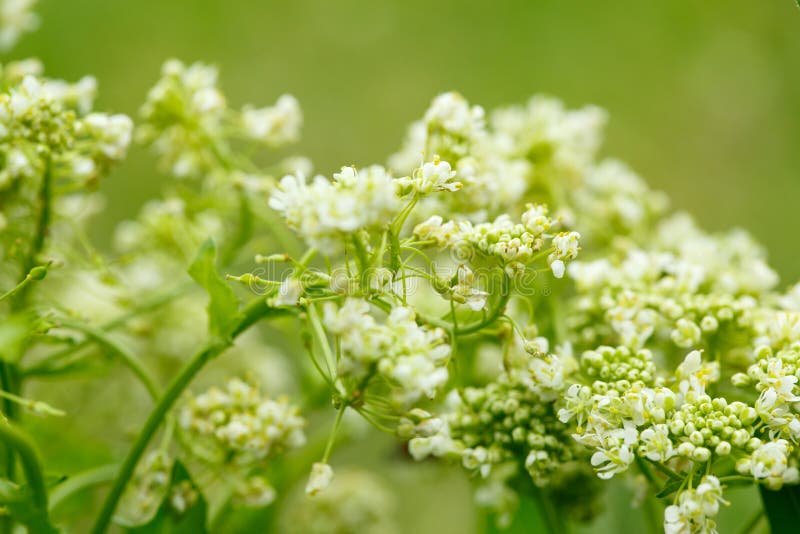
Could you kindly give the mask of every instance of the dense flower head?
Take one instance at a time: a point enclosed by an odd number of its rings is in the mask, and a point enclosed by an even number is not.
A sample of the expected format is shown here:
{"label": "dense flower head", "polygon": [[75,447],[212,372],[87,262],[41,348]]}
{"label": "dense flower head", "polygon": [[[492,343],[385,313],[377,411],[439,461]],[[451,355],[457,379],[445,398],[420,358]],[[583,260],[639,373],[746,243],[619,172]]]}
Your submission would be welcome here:
{"label": "dense flower head", "polygon": [[[476,501],[508,526],[524,492],[539,495],[573,517],[589,519],[597,513],[595,497],[602,481],[626,475],[664,500],[664,530],[677,533],[714,532],[727,481],[748,482],[772,490],[800,482],[800,284],[781,292],[764,250],[746,232],[706,233],[686,214],[670,214],[667,200],[621,161],[598,158],[607,114],[593,105],[573,110],[551,97],[535,96],[528,103],[488,112],[453,91],[436,96],[387,165],[344,166],[330,177],[314,174],[310,160],[293,157],[265,167],[248,150],[281,147],[298,139],[304,118],[296,98],[282,94],[273,105],[232,107],[219,86],[216,67],[168,60],[142,108],[138,138],[155,149],[164,167],[177,178],[197,178],[172,184],[163,196],[145,203],[136,217],[119,224],[113,238],[118,256],[108,260],[87,246],[85,221],[99,209],[101,199],[83,192],[126,155],[134,127],[128,116],[93,111],[96,83],[90,76],[73,83],[45,78],[37,61],[5,64],[0,71],[0,247],[12,262],[0,268],[0,279],[16,312],[16,295],[55,264],[68,265],[34,306],[22,346],[43,339],[67,346],[65,358],[56,352],[23,369],[58,374],[93,353],[76,351],[95,341],[126,360],[151,394],[156,388],[110,330],[126,328],[118,338],[161,356],[183,358],[208,334],[208,354],[231,344],[249,373],[271,365],[264,356],[280,352],[285,368],[264,372],[281,385],[302,383],[309,410],[333,407],[337,413],[327,436],[308,435],[323,456],[303,466],[307,511],[286,531],[392,531],[390,499],[373,475],[348,473],[332,455],[339,433],[356,432],[351,415],[405,440],[412,459],[438,458],[459,463],[476,479]],[[173,511],[186,512],[203,496],[188,480],[170,487],[171,448],[227,480],[226,494],[236,506],[261,507],[273,503],[290,468],[271,478],[275,457],[306,442],[305,419],[287,397],[269,398],[251,381],[235,379],[187,398],[170,419],[164,443],[142,464],[133,496],[141,511],[153,513],[165,495]],[[236,337],[259,320],[282,316],[298,336]],[[16,17],[16,32],[26,29],[28,1],[0,1],[0,23]],[[185,279],[188,273],[207,293],[179,290],[164,298],[156,289]],[[258,251],[257,268],[240,276],[222,276]],[[227,285],[236,281],[257,295],[247,304]],[[1,27],[0,47],[18,37]],[[90,268],[70,263],[86,255]]]}
{"label": "dense flower head", "polygon": [[359,379],[375,371],[392,387],[394,399],[403,405],[408,405],[424,397],[433,398],[449,377],[447,366],[450,350],[445,333],[439,329],[431,329],[417,324],[412,310],[402,307],[395,307],[384,323],[379,322],[370,315],[370,306],[366,301],[349,297],[341,307],[329,303],[325,308],[325,324],[329,332],[338,336],[341,341],[342,357],[338,365],[338,373],[343,377]]}
{"label": "dense flower head", "polygon": [[232,456],[238,463],[249,463],[258,461],[287,449],[299,447],[305,443],[304,427],[306,421],[299,415],[299,410],[284,397],[274,400],[264,397],[257,387],[238,379],[231,379],[224,389],[214,387],[192,398],[181,411],[179,421],[181,429],[185,432],[191,449],[199,452],[201,458],[212,454],[222,459]]}
{"label": "dense flower head", "polygon": [[332,182],[322,176],[316,176],[309,184],[303,175],[287,175],[279,183],[269,202],[271,207],[281,213],[292,228],[312,246],[328,254],[339,251],[348,234],[353,234],[362,229],[372,229],[387,224],[400,209],[400,201],[395,191],[395,185],[390,174],[383,167],[375,165],[360,170],[353,167],[343,167],[339,173],[334,174]]}

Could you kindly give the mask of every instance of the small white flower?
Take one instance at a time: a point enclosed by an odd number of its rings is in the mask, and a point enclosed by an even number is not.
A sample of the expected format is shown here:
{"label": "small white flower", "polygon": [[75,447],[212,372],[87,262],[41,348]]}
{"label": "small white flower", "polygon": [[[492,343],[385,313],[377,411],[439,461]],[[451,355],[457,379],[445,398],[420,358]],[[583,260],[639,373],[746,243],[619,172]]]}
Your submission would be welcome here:
{"label": "small white flower", "polygon": [[277,296],[272,303],[276,306],[296,306],[304,291],[303,285],[297,278],[290,277],[283,280],[279,288]]}
{"label": "small white flower", "polygon": [[326,463],[317,462],[313,464],[310,476],[305,489],[305,493],[310,496],[314,496],[327,489],[333,480],[334,472],[330,465]]}
{"label": "small white flower", "polygon": [[754,450],[750,458],[740,460],[737,464],[737,470],[747,472],[757,480],[762,480],[772,489],[780,489],[784,483],[795,483],[798,479],[798,468],[789,465],[789,455],[791,447],[788,441],[783,439],[779,439],[764,443]]}
{"label": "small white flower", "polygon": [[121,114],[109,115],[102,113],[93,113],[83,118],[83,125],[87,133],[96,140],[98,150],[107,158],[115,161],[123,159],[130,144],[133,127],[133,123],[129,117]]}
{"label": "small white flower", "polygon": [[483,128],[484,110],[478,106],[470,107],[469,103],[459,94],[454,92],[450,92],[439,95],[435,98],[425,115],[425,120],[429,128],[440,128],[450,134],[468,138],[479,134]]}
{"label": "small white flower", "polygon": [[658,462],[664,462],[674,456],[676,453],[673,447],[673,443],[669,436],[669,430],[667,424],[657,424],[642,431],[640,435],[641,450],[648,459]]}
{"label": "small white flower", "polygon": [[298,101],[292,95],[281,95],[274,106],[257,109],[246,107],[242,112],[242,119],[245,132],[249,138],[274,146],[278,146],[296,141],[299,137],[302,120],[302,115]]}
{"label": "small white flower", "polygon": [[566,268],[564,262],[561,260],[556,260],[549,264],[554,276],[559,279],[563,278]]}

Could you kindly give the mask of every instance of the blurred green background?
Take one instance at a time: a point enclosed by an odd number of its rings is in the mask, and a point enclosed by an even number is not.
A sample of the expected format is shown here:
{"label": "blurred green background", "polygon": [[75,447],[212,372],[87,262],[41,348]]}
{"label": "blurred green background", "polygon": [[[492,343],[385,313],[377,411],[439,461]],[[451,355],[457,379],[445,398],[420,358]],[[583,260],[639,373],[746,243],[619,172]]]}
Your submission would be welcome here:
{"label": "blurred green background", "polygon": [[[800,11],[792,0],[557,1],[283,0],[40,0],[41,30],[25,37],[10,57],[38,56],[51,76],[72,79],[91,73],[100,81],[99,109],[135,114],[166,57],[213,62],[221,68],[221,85],[233,104],[270,105],[280,93],[290,92],[300,99],[305,115],[304,137],[296,151],[310,156],[323,174],[343,164],[381,162],[399,146],[408,122],[420,116],[434,94],[453,88],[486,107],[523,101],[538,91],[562,97],[571,107],[593,102],[609,110],[611,118],[604,153],[628,161],[647,181],[670,194],[676,207],[690,211],[708,228],[720,230],[739,225],[750,230],[768,247],[773,263],[787,282],[800,278],[800,265],[795,246],[800,217]],[[413,491],[419,479],[406,483],[392,477],[405,494],[408,510],[431,508],[420,517],[409,513],[407,527],[420,532],[423,524],[440,532],[463,532],[471,528],[472,512],[459,509],[470,501],[462,478],[443,477],[431,466],[426,493]],[[134,215],[145,200],[158,192],[161,178],[145,150],[134,149],[128,162],[103,184],[109,209],[96,227],[96,237],[106,241],[115,222]],[[604,527],[614,532],[635,527],[624,522]]]}
{"label": "blurred green background", "polygon": [[[800,263],[795,256],[795,234],[800,227],[800,11],[793,0],[697,0],[587,2],[582,0],[510,1],[426,0],[369,1],[365,0],[40,0],[41,30],[25,37],[13,54],[18,57],[35,55],[43,59],[50,75],[73,79],[90,72],[100,80],[99,108],[135,114],[165,57],[208,61],[220,65],[222,85],[233,103],[269,104],[284,91],[298,96],[307,119],[300,151],[312,157],[320,171],[327,172],[342,164],[380,162],[399,145],[407,123],[420,115],[436,93],[453,88],[486,107],[522,101],[534,92],[548,92],[575,106],[591,102],[609,109],[611,116],[605,153],[624,159],[652,183],[670,194],[676,206],[690,211],[711,230],[740,226],[750,229],[768,247],[775,266],[789,280],[800,278]],[[130,162],[105,184],[111,204],[103,226],[135,213],[142,201],[158,190],[160,179],[143,150],[136,150]]]}

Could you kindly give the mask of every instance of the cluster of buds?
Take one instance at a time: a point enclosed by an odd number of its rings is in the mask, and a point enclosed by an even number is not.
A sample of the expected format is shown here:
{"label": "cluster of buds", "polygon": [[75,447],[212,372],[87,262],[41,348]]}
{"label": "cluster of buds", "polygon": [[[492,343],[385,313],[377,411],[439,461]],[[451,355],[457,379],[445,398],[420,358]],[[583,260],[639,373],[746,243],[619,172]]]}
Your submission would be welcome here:
{"label": "cluster of buds", "polygon": [[302,446],[305,442],[304,428],[305,420],[300,416],[298,408],[290,404],[286,397],[275,400],[264,397],[258,388],[239,379],[231,379],[224,389],[213,387],[203,393],[191,398],[182,409],[179,416],[180,427],[185,434],[184,442],[196,456],[216,462],[230,462],[241,465],[255,464],[282,451]]}

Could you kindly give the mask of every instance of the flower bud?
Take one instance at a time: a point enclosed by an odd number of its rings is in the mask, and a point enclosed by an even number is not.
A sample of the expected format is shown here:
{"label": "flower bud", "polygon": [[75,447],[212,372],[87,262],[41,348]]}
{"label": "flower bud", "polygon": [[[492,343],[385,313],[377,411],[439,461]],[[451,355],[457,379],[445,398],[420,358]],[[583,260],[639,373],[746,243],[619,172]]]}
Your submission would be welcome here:
{"label": "flower bud", "polygon": [[314,496],[328,488],[332,482],[334,473],[330,465],[326,463],[320,463],[318,462],[313,464],[310,476],[307,484],[305,488],[305,493],[310,496]]}

